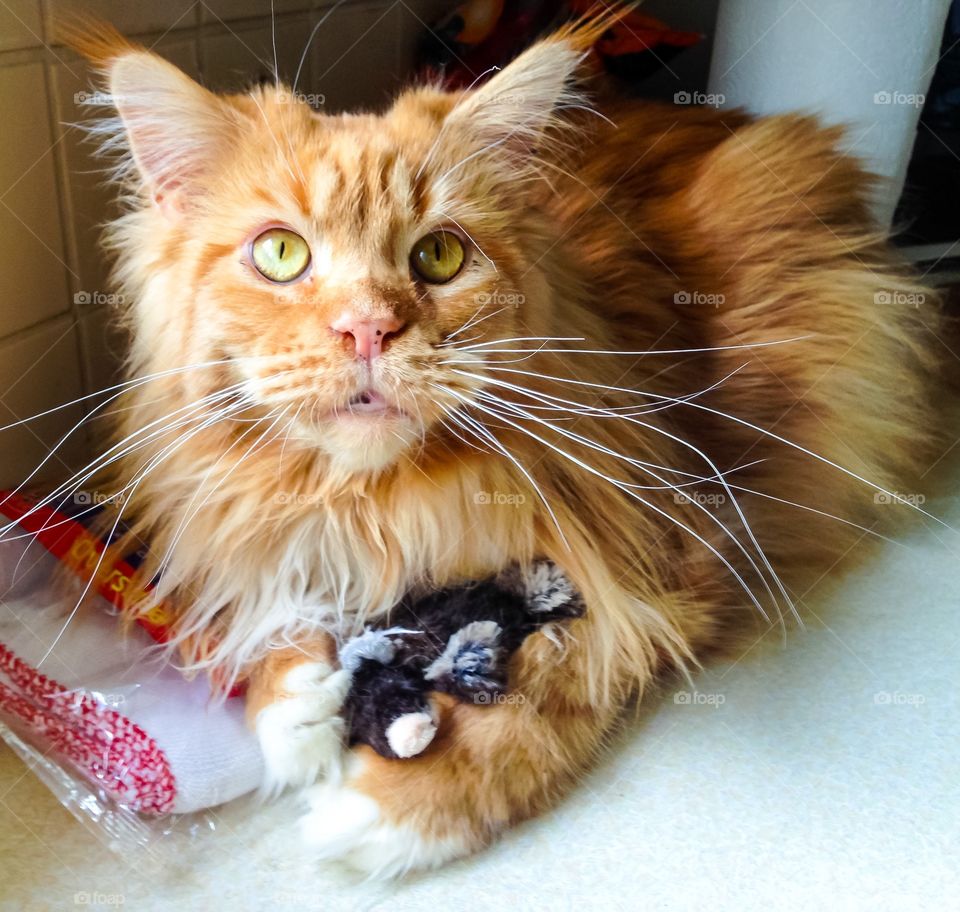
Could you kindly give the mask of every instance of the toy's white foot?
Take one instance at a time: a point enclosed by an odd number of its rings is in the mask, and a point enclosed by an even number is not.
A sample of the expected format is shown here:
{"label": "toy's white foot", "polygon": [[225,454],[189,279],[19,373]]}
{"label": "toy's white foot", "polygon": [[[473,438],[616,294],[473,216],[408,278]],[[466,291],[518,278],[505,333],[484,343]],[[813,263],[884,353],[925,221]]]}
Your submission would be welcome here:
{"label": "toy's white foot", "polygon": [[319,859],[337,861],[372,877],[395,877],[412,870],[432,868],[469,852],[469,845],[453,838],[439,839],[420,831],[415,824],[416,812],[411,813],[410,822],[394,823],[386,820],[379,804],[371,797],[345,784],[332,782],[315,786],[307,792],[310,809],[301,821],[301,832],[311,854]]}
{"label": "toy's white foot", "polygon": [[309,785],[321,776],[337,770],[343,752],[344,720],[338,715],[350,685],[350,674],[343,670],[334,670],[325,662],[304,662],[287,672],[281,687],[287,695],[262,709],[256,718],[256,732],[264,755],[266,771],[264,790],[274,794],[286,787]]}
{"label": "toy's white foot", "polygon": [[400,758],[407,758],[415,756],[422,752],[432,741],[437,730],[437,720],[433,714],[425,712],[406,714],[395,719],[387,729],[386,734],[387,741],[394,753]]}

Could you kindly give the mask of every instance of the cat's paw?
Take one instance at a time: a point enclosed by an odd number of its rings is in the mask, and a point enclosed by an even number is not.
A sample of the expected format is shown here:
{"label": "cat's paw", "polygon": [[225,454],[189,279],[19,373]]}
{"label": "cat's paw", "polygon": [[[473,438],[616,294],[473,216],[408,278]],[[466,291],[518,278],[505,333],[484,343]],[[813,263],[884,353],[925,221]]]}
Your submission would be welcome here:
{"label": "cat's paw", "polygon": [[350,674],[342,669],[335,670],[325,662],[305,661],[286,672],[282,682],[283,696],[261,709],[256,719],[255,728],[265,760],[264,792],[275,794],[285,788],[309,785],[319,778],[337,772],[344,748],[344,722],[339,713],[350,686]]}
{"label": "cat's paw", "polygon": [[342,781],[332,781],[316,785],[305,793],[310,807],[300,823],[303,840],[312,857],[323,860],[340,862],[353,869],[374,878],[392,878],[411,871],[433,868],[470,853],[477,845],[465,834],[439,833],[432,823],[431,798],[424,794],[423,801],[416,797],[418,791],[430,789],[429,776],[419,783],[414,769],[408,785],[411,802],[399,813],[395,794],[389,808],[376,797],[377,788],[369,787],[379,779],[375,766],[382,770],[389,764],[396,775],[408,761],[354,755],[351,759],[351,773]]}

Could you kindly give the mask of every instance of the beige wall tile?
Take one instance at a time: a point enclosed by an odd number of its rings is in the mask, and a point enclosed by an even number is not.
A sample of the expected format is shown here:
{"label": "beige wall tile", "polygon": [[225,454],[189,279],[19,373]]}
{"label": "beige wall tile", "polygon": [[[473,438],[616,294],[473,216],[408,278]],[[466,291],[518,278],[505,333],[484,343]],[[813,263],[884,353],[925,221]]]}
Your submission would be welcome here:
{"label": "beige wall tile", "polygon": [[399,50],[404,18],[410,15],[401,3],[381,2],[346,5],[334,11],[315,37],[313,45],[315,76],[312,88],[304,91],[323,93],[326,99],[324,110],[332,113],[365,108],[381,109],[391,100],[405,77],[399,62]]}
{"label": "beige wall tile", "polygon": [[53,33],[57,20],[78,13],[88,17],[96,17],[109,23],[125,34],[149,32],[163,32],[169,29],[186,29],[195,26],[198,21],[200,4],[194,0],[165,0],[161,2],[135,2],[131,0],[48,0],[47,9],[49,35]]}
{"label": "beige wall tile", "polygon": [[[64,318],[47,323],[15,339],[0,343],[0,427],[32,416],[83,395],[77,347],[76,330],[71,320]],[[83,405],[75,405],[14,429],[0,432],[0,487],[16,486],[41,462],[50,450],[84,413]],[[66,477],[67,467],[77,467],[86,450],[86,435],[78,430],[46,464],[37,477],[51,479]]]}
{"label": "beige wall tile", "polygon": [[[202,21],[209,23],[224,22],[247,18],[260,18],[269,21],[271,14],[271,0],[204,0],[201,9]],[[273,7],[274,14],[309,10],[312,5],[311,0],[274,0]]]}
{"label": "beige wall tile", "polygon": [[[92,72],[76,55],[64,51],[64,62],[52,66],[52,81],[59,129],[63,132],[62,149],[67,189],[67,206],[73,233],[70,248],[72,269],[71,284],[73,294],[86,293],[93,302],[96,293],[106,293],[111,288],[108,278],[110,263],[99,245],[103,222],[116,214],[116,188],[109,185],[104,169],[108,163],[95,155],[95,143],[86,139],[83,130],[69,125],[87,123],[108,111],[82,102],[96,87]],[[175,33],[154,45],[153,50],[174,63],[195,78],[200,77],[194,37]]]}
{"label": "beige wall tile", "polygon": [[0,141],[0,266],[0,338],[67,310],[70,305],[53,145],[49,126],[43,65],[35,63],[0,68],[0,122],[16,125],[16,142]]}
{"label": "beige wall tile", "polygon": [[42,30],[39,0],[5,0],[0,6],[0,50],[39,46],[42,42]]}
{"label": "beige wall tile", "polygon": [[106,306],[93,308],[83,313],[80,319],[80,333],[82,354],[87,392],[92,393],[111,387],[120,381],[121,364],[128,347],[127,333],[118,326],[113,309]]}
{"label": "beige wall tile", "polygon": [[396,39],[399,71],[404,83],[408,82],[415,73],[417,68],[419,47],[425,32],[440,16],[451,8],[451,4],[443,0],[404,0],[400,5],[400,28]]}
{"label": "beige wall tile", "polygon": [[[268,18],[256,25],[232,26],[219,25],[205,30],[201,38],[201,59],[205,85],[219,91],[235,91],[243,89],[260,80],[272,80],[274,55],[273,46],[273,32]],[[281,80],[292,85],[311,27],[311,19],[305,16],[278,17],[276,24],[276,51]],[[297,89],[304,92],[312,80],[311,59],[308,53]]]}

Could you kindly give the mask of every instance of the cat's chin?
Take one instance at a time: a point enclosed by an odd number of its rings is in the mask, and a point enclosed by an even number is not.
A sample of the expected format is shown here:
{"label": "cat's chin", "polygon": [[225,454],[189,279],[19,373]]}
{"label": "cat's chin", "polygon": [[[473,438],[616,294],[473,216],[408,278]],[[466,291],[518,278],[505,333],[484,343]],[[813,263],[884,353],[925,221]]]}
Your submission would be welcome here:
{"label": "cat's chin", "polygon": [[310,437],[338,469],[352,473],[381,471],[396,462],[400,456],[420,439],[420,428],[412,418],[399,412],[386,412],[374,414],[345,413],[311,425]]}

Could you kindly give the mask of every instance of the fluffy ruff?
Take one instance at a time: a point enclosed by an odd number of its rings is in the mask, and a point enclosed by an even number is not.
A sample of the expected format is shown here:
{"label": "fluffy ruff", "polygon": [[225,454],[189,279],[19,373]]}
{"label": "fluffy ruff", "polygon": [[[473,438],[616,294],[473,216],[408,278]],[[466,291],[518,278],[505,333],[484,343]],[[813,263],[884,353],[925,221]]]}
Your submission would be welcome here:
{"label": "fluffy ruff", "polygon": [[[839,133],[798,115],[753,122],[740,114],[609,101],[590,114],[576,84],[592,33],[568,30],[535,46],[484,85],[458,94],[425,87],[405,92],[384,115],[321,116],[272,86],[231,97],[213,96],[153,55],[108,36],[79,42],[104,71],[121,119],[101,128],[109,143],[129,150],[120,167],[130,206],[109,232],[133,341],[117,446],[103,461],[137,535],[154,545],[146,576],[163,571],[155,596],[183,606],[175,641],[191,667],[251,679],[250,716],[262,731],[274,789],[327,777],[313,792],[304,831],[322,857],[344,857],[370,872],[393,874],[464,855],[556,801],[594,759],[626,702],[666,668],[686,667],[762,617],[772,624],[802,608],[796,595],[868,534],[911,512],[904,499],[931,436],[932,298],[875,233],[868,213],[869,177],[838,149]],[[558,563],[583,596],[587,611],[560,641],[534,633],[514,656],[509,673],[519,701],[480,708],[439,697],[437,736],[422,756],[388,761],[361,747],[343,758],[332,726],[340,690],[325,628],[382,618],[412,585],[449,585],[543,557]],[[302,283],[270,286],[243,264],[249,233],[276,222],[294,227],[312,246],[312,271]],[[472,253],[460,276],[445,285],[422,286],[411,278],[406,257],[415,238],[441,224],[461,232]],[[371,369],[363,368],[328,330],[346,302],[356,311],[399,315],[406,327]],[[401,409],[377,422],[349,414],[350,399],[372,381]]]}

